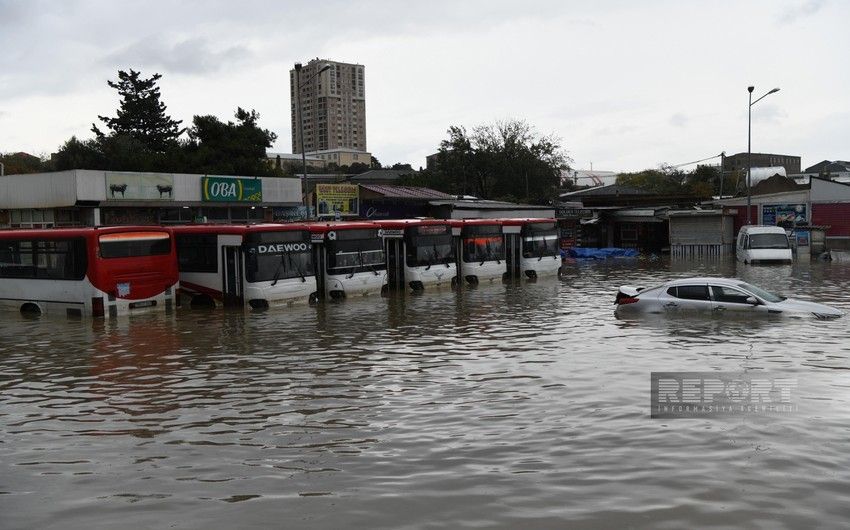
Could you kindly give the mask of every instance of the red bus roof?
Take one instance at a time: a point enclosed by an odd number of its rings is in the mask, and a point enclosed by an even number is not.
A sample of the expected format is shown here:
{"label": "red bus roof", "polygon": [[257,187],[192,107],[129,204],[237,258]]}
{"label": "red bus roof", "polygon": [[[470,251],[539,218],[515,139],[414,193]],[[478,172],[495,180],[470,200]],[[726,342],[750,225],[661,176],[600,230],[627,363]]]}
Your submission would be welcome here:
{"label": "red bus roof", "polygon": [[319,221],[305,224],[312,233],[325,233],[334,230],[361,229],[376,229],[380,228],[380,225],[374,222],[368,221],[338,221],[324,222]]}
{"label": "red bus roof", "polygon": [[162,232],[172,234],[171,228],[147,225],[149,226],[120,226],[98,227],[55,228],[33,229],[18,229],[0,230],[0,239],[10,240],[11,239],[63,239],[81,237],[90,237],[98,235],[128,232]]}
{"label": "red bus roof", "polygon": [[393,229],[403,229],[407,227],[414,226],[439,225],[451,225],[450,220],[429,218],[427,219],[405,219],[383,220],[379,220],[373,221],[382,228]]}
{"label": "red bus roof", "polygon": [[519,226],[528,224],[547,223],[555,223],[557,220],[553,218],[506,218],[500,220],[503,225],[515,226]]}
{"label": "red bus roof", "polygon": [[292,231],[309,230],[307,223],[263,223],[265,224],[243,225],[217,224],[205,224],[179,225],[171,228],[177,234],[228,234],[243,235],[248,233],[265,232]]}
{"label": "red bus roof", "polygon": [[490,218],[492,219],[454,219],[448,220],[449,224],[454,227],[460,227],[472,225],[501,225],[502,223],[500,219]]}

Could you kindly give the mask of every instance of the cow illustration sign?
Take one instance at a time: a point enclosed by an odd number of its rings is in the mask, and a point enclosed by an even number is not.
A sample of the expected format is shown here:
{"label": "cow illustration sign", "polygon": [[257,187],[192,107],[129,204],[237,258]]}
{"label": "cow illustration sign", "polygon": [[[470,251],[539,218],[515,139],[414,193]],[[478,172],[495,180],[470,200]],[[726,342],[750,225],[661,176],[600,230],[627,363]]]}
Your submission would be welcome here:
{"label": "cow illustration sign", "polygon": [[262,202],[262,181],[259,179],[237,178],[217,177],[203,177],[201,182],[202,188],[202,200],[208,202]]}
{"label": "cow illustration sign", "polygon": [[173,174],[107,172],[105,176],[106,188],[106,200],[111,201],[131,200],[156,201],[166,201],[173,200],[174,196]]}

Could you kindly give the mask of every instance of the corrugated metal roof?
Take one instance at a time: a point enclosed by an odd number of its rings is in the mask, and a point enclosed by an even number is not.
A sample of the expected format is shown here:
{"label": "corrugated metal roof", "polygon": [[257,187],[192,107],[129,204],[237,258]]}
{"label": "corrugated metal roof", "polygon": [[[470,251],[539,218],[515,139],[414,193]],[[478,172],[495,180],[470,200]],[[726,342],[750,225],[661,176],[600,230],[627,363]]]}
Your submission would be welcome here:
{"label": "corrugated metal roof", "polygon": [[370,184],[359,184],[363,189],[380,194],[389,198],[414,199],[448,199],[453,198],[453,196],[433,189],[422,187],[388,185]]}

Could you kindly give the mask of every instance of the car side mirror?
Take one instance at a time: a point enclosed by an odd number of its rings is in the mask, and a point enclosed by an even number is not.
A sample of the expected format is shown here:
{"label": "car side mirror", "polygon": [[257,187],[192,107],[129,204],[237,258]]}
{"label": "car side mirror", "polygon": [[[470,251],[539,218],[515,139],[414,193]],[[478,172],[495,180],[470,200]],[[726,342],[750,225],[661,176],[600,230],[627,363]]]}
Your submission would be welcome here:
{"label": "car side mirror", "polygon": [[754,297],[752,296],[750,296],[746,298],[745,302],[752,305],[759,305],[759,304],[758,300]]}

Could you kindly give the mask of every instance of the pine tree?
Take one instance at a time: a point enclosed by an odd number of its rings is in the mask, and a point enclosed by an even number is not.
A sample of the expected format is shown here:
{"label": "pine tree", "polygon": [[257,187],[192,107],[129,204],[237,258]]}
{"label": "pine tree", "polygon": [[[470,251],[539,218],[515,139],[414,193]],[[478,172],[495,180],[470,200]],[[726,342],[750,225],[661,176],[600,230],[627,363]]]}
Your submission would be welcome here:
{"label": "pine tree", "polygon": [[[129,136],[154,152],[163,152],[177,144],[177,138],[186,130],[180,128],[181,120],[173,120],[166,113],[166,106],[160,100],[160,90],[156,83],[162,76],[157,73],[149,78],[141,78],[141,73],[130,69],[128,73],[119,69],[117,82],[107,81],[108,85],[117,90],[121,98],[117,116],[113,118],[97,116],[111,131],[113,135]],[[106,135],[93,123],[92,130],[99,139],[103,139]]]}

